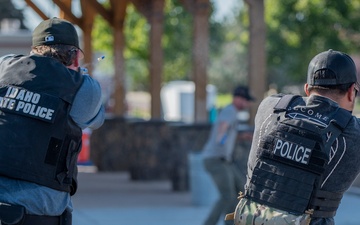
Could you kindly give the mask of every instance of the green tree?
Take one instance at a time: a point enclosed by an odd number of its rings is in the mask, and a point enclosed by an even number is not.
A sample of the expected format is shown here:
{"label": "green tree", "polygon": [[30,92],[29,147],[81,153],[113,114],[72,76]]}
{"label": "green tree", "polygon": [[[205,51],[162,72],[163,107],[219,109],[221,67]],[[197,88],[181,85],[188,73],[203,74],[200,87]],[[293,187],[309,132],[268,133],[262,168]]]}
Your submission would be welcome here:
{"label": "green tree", "polygon": [[247,73],[248,63],[247,54],[248,32],[247,28],[248,24],[246,18],[246,11],[241,3],[237,4],[223,21],[215,21],[211,16],[210,25],[210,62],[208,76],[209,74],[209,83],[213,84],[218,88],[218,93],[222,93],[226,94],[232,91],[233,87],[239,84],[247,84]]}
{"label": "green tree", "polygon": [[[189,80],[192,67],[192,34],[193,30],[192,17],[177,0],[166,0],[164,12],[164,32],[162,40],[162,44],[164,51],[163,82],[167,82],[173,80]],[[125,61],[125,68],[128,84],[130,90],[140,90],[149,91],[149,32],[150,26],[145,17],[138,12],[132,4],[128,4],[125,22],[124,31],[126,42],[124,53]],[[94,50],[106,53],[112,56],[112,30],[99,15],[96,19],[93,35],[94,45]],[[224,34],[221,24],[212,20],[210,23],[210,54],[215,57],[221,49],[221,43],[224,38]],[[102,64],[103,69],[112,68],[112,65],[107,65],[113,61],[110,59]]]}
{"label": "green tree", "polygon": [[276,0],[267,0],[265,8],[266,10],[266,22],[268,27],[267,36],[268,71],[269,83],[275,82],[281,87],[287,84],[291,84],[302,83],[306,81],[307,66],[312,57],[319,52],[330,49],[334,49],[346,52],[350,54],[356,53],[360,46],[359,38],[360,18],[360,0],[354,0],[335,1],[317,0],[289,0],[280,2]]}
{"label": "green tree", "polygon": [[129,5],[127,8],[127,13],[125,23],[125,34],[126,44],[124,54],[126,70],[126,74],[128,81],[130,90],[149,90],[149,38],[148,38],[150,27],[146,18],[137,11],[133,5]]}

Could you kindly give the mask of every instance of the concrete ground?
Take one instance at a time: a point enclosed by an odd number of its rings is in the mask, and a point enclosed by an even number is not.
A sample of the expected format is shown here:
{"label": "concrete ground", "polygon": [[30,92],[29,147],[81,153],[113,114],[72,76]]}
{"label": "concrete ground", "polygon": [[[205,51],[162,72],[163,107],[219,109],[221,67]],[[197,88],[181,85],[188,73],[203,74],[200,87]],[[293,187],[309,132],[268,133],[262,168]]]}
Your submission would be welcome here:
{"label": "concrete ground", "polygon": [[[79,173],[79,188],[77,193],[73,198],[74,209],[73,218],[73,225],[175,225],[201,225],[210,209],[211,202],[213,197],[209,196],[210,201],[207,202],[203,200],[199,202],[199,196],[195,195],[200,193],[188,192],[173,192],[170,181],[131,181],[127,173],[120,172],[114,173]],[[360,225],[360,192],[354,187],[346,193],[341,204],[336,217],[336,225]],[[210,191],[205,189],[204,192],[207,193]],[[214,188],[209,185],[208,189]]]}

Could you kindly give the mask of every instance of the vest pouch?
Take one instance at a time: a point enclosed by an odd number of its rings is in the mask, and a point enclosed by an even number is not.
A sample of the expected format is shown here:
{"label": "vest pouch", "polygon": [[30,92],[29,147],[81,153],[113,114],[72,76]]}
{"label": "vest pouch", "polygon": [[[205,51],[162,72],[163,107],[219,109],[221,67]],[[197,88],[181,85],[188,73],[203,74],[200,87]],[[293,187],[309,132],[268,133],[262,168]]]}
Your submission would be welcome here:
{"label": "vest pouch", "polygon": [[241,198],[235,210],[234,215],[234,224],[237,225],[276,225],[280,224],[295,225],[309,225],[311,220],[310,215],[306,213],[298,215],[291,214],[285,211],[281,210],[261,204],[255,202],[245,198]]}
{"label": "vest pouch", "polygon": [[23,219],[24,219],[25,212],[25,208],[22,206],[16,205],[12,205],[5,203],[0,203],[0,224],[9,225],[15,225],[22,224]]}

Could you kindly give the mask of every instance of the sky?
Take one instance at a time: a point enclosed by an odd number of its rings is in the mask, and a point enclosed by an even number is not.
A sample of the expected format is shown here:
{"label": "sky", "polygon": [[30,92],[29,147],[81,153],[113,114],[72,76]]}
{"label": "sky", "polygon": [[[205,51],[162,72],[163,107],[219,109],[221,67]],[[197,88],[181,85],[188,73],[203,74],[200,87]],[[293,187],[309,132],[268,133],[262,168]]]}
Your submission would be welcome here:
{"label": "sky", "polygon": [[[214,19],[220,21],[226,16],[230,14],[235,6],[239,4],[240,0],[209,0],[214,3],[215,9]],[[29,7],[26,7],[26,3],[21,0],[12,0],[15,6],[24,9],[24,15],[26,19],[24,24],[32,31],[38,23],[40,23],[42,19]],[[42,9],[45,14],[51,16],[58,16],[58,10],[56,6],[52,1],[48,0],[32,0],[38,7]],[[73,0],[74,4],[78,4],[79,0]]]}

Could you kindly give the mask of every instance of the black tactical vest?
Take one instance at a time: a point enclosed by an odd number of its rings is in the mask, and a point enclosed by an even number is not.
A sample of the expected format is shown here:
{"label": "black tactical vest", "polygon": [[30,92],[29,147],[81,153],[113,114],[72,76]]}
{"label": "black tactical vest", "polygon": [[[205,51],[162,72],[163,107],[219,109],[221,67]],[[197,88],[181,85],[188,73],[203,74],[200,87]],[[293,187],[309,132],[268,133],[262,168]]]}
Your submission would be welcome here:
{"label": "black tactical vest", "polygon": [[81,145],[82,132],[69,115],[74,98],[83,81],[82,75],[65,67],[57,61],[51,58],[33,55],[34,56],[18,56],[5,59],[0,65],[0,175],[36,183],[54,189],[74,194],[76,190],[76,161]]}
{"label": "black tactical vest", "polygon": [[[300,96],[286,95],[280,99],[278,103],[274,108],[274,113],[272,119],[272,123],[267,125],[268,129],[267,133],[261,136],[260,143],[257,154],[259,158],[254,168],[252,176],[246,187],[245,195],[254,201],[263,204],[298,215],[305,213],[305,210],[314,209],[313,217],[331,217],[335,215],[338,206],[342,197],[342,194],[333,193],[321,190],[320,183],[325,170],[329,161],[331,145],[342,132],[352,117],[350,112],[340,108],[330,114],[328,119],[329,123],[320,125],[310,118],[312,117],[294,118],[287,115],[298,113],[291,105],[306,106],[304,101]],[[308,112],[310,116],[312,112]],[[312,118],[316,118],[315,114]]]}

